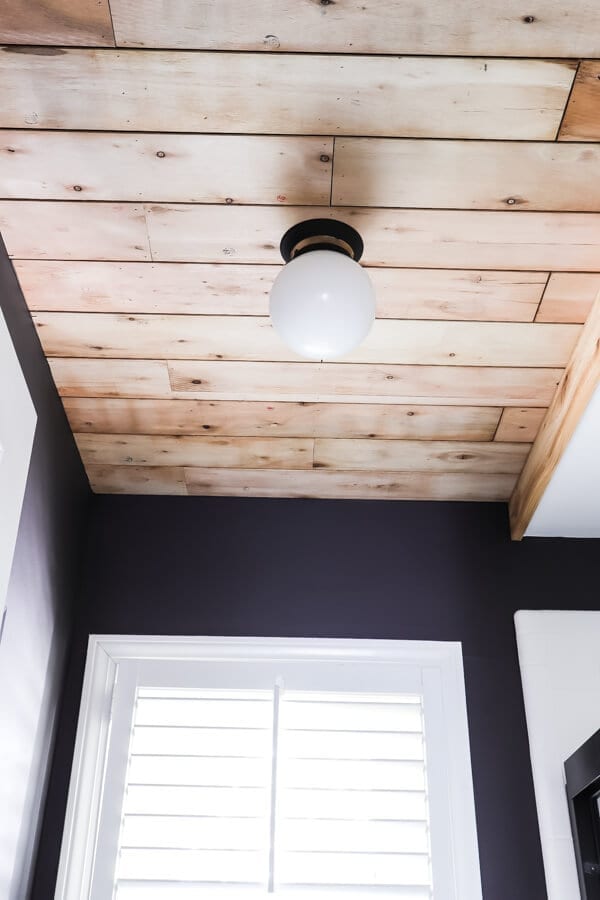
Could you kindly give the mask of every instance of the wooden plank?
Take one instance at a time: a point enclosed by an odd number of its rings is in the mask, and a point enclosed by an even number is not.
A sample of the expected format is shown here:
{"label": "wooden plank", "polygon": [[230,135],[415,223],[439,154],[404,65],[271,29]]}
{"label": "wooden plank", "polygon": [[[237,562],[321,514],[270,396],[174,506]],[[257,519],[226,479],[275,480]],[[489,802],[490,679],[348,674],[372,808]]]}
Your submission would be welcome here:
{"label": "wooden plank", "polygon": [[460,211],[365,209],[317,207],[257,207],[230,205],[149,205],[143,208],[135,205],[90,202],[44,201],[0,201],[0,226],[11,257],[21,259],[137,260],[149,258],[142,214],[144,210],[154,261],[211,263],[280,264],[279,243],[285,230],[298,222],[311,217],[338,218],[358,228],[365,242],[365,266],[501,270],[597,272],[600,249],[600,213],[530,213],[521,216],[507,211]]}
{"label": "wooden plank", "polygon": [[208,362],[190,361],[168,363],[173,393],[165,379],[166,363],[162,361],[98,359],[56,358],[48,360],[59,392],[64,397],[140,397],[225,400],[264,401],[316,402],[391,403],[428,405],[527,406],[548,406],[562,374],[560,369],[417,366],[376,366],[345,364]]}
{"label": "wooden plank", "polygon": [[600,381],[600,294],[590,314],[536,439],[511,499],[509,507],[512,538],[517,541],[522,538],[587,405]]}
{"label": "wooden plank", "polygon": [[149,466],[195,466],[247,468],[272,468],[299,469],[312,467],[313,440],[293,438],[228,438],[224,437],[128,435],[74,434],[84,464]]}
{"label": "wooden plank", "polygon": [[480,441],[493,440],[502,410],[496,407],[477,407],[334,403],[252,402],[229,401],[65,398],[64,404],[72,431],[79,433],[170,435],[218,435],[248,437],[267,435],[280,437],[387,438],[421,440],[461,440]]}
{"label": "wooden plank", "polygon": [[314,467],[344,470],[392,471],[409,472],[463,472],[487,474],[518,474],[523,467],[529,448],[527,444],[484,442],[480,443],[460,441],[446,442],[371,440],[344,440],[316,439],[314,447]]}
{"label": "wooden plank", "polygon": [[92,490],[96,493],[168,495],[186,495],[188,491],[183,468],[162,466],[153,467],[149,466],[115,466],[87,465],[86,471]]}
{"label": "wooden plank", "polygon": [[[189,493],[198,495],[237,496],[348,499],[499,501],[507,501],[516,479],[515,475],[483,474],[459,472],[429,473],[343,472],[320,469],[308,471],[270,471],[219,469],[195,469],[185,468],[185,476]],[[126,480],[126,473],[119,477]],[[120,476],[112,474],[115,480]]]}
{"label": "wooden plank", "polygon": [[52,358],[48,360],[59,394],[64,397],[108,397],[167,398],[171,396],[171,391],[167,362],[152,360],[134,360],[68,359]]}
{"label": "wooden plank", "polygon": [[32,52],[12,53],[9,46],[0,56],[0,128],[130,131],[160,131],[216,133],[408,136],[535,140],[554,139],[577,67],[572,61],[362,56],[308,56],[304,54],[255,54],[117,50],[67,50],[51,58]]}
{"label": "wooden plank", "polygon": [[48,259],[109,259],[150,260],[150,251],[143,207],[131,204],[96,203],[92,204],[62,203],[35,201],[0,201],[0,229],[9,255],[13,257]]}
{"label": "wooden plank", "polygon": [[271,204],[328,204],[330,199],[333,144],[332,138],[249,136],[240,135],[132,134],[82,132],[50,132],[19,130],[3,132],[1,151],[3,162],[0,172],[0,196],[4,199],[30,199],[126,201],[150,201]]}
{"label": "wooden plank", "polygon": [[596,177],[600,164],[600,146],[589,144],[420,140],[360,138],[336,139],[332,202],[341,206],[398,207],[498,210],[509,208],[515,210],[583,211],[596,212],[600,209],[600,180]]}
{"label": "wooden plank", "polygon": [[[0,43],[28,45],[81,45],[114,46],[114,41],[109,0],[3,0],[0,22]],[[57,49],[49,53],[61,53]]]}
{"label": "wooden plank", "polygon": [[117,41],[120,46],[173,48],[362,53],[534,56],[594,56],[598,49],[596,37],[600,29],[600,13],[592,0],[578,0],[570,5],[568,20],[564,14],[564,7],[556,0],[544,4],[542,15],[528,18],[519,0],[510,0],[502,5],[486,4],[416,3],[409,12],[393,0],[384,0],[370,6],[362,0],[349,0],[342,4],[298,3],[294,0],[283,0],[276,5],[266,0],[247,0],[241,5],[235,0],[223,0],[218,4],[195,4],[182,0],[169,0],[167,15],[164,0],[112,0],[111,5]]}
{"label": "wooden plank", "polygon": [[536,316],[536,321],[541,322],[584,323],[600,290],[600,273],[552,273]]}
{"label": "wooden plank", "polygon": [[360,231],[365,243],[364,264],[368,266],[560,271],[597,271],[600,254],[600,214],[531,212],[526,215],[517,215],[511,211],[460,211],[324,208],[213,206],[152,205],[147,207],[147,222],[154,259],[168,261],[263,263],[280,263],[279,242],[285,230],[303,219],[318,217],[342,219]]}
{"label": "wooden plank", "polygon": [[562,141],[600,141],[600,66],[597,60],[584,60],[580,64],[575,82],[560,130],[558,139]]}
{"label": "wooden plank", "polygon": [[[261,361],[295,361],[300,359],[277,336],[269,318],[242,316],[123,315],[99,313],[74,313],[34,312],[33,319],[46,354],[52,356],[166,359],[215,359]],[[356,350],[344,358],[348,362],[422,365],[563,367],[566,363],[581,331],[581,326],[528,323],[453,322],[398,320],[376,320],[368,336]]]}
{"label": "wooden plank", "polygon": [[[40,311],[161,313],[233,315],[267,315],[269,291],[281,266],[231,264],[74,262],[30,260],[16,260],[14,266],[30,309]],[[377,293],[377,317],[478,321],[533,321],[547,278],[547,273],[517,272],[370,268],[368,272]]]}
{"label": "wooden plank", "polygon": [[517,442],[532,443],[535,439],[547,410],[543,408],[532,408],[514,407],[512,408],[505,408],[502,414],[495,437],[495,441]]}

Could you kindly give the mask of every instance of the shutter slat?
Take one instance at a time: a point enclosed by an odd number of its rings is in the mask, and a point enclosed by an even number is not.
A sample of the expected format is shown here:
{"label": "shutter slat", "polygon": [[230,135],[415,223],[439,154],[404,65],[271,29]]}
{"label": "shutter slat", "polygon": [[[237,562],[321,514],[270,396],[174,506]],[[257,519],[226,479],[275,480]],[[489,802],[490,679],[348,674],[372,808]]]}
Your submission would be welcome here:
{"label": "shutter slat", "polygon": [[230,756],[238,756],[248,758],[264,758],[270,746],[270,729],[237,729],[201,728],[190,726],[141,726],[137,725],[134,732],[131,748],[132,755],[156,754],[173,756],[182,755],[211,756],[215,757]]}
{"label": "shutter slat", "polygon": [[289,727],[281,741],[282,750],[288,758],[336,759],[423,760],[424,756],[423,739],[420,733],[352,732],[321,730],[322,731],[295,730]]}
{"label": "shutter slat", "polygon": [[357,732],[422,732],[421,710],[419,704],[397,703],[387,702],[383,703],[318,701],[308,701],[296,702],[286,699],[286,728],[315,731],[332,730],[341,730]]}
{"label": "shutter slat", "polygon": [[355,760],[307,760],[287,759],[285,777],[286,786],[290,788],[306,788],[345,789],[358,791],[371,790],[421,791],[425,789],[423,762]]}
{"label": "shutter slat", "polygon": [[264,759],[252,759],[224,757],[216,758],[164,756],[132,756],[130,761],[129,780],[132,784],[194,785],[210,787],[268,787],[270,772]]}
{"label": "shutter slat", "polygon": [[224,699],[220,702],[217,698],[194,698],[186,699],[180,698],[172,699],[166,698],[140,698],[137,705],[136,716],[136,725],[174,725],[222,727],[261,729],[270,729],[272,704],[269,700],[230,700]]}
{"label": "shutter slat", "polygon": [[317,852],[284,852],[280,864],[283,874],[280,879],[281,883],[356,885],[415,885],[426,886],[430,885],[429,859],[427,854],[419,855],[367,853],[361,854]]}
{"label": "shutter slat", "polygon": [[156,880],[254,883],[259,884],[262,880],[264,869],[264,853],[252,851],[210,850],[201,851],[164,849],[158,848],[135,849],[121,848],[119,863],[119,880],[133,879],[140,881],[151,881]]}
{"label": "shutter slat", "polygon": [[122,847],[140,848],[157,847],[176,849],[213,849],[262,850],[266,844],[266,836],[263,832],[264,822],[255,818],[223,818],[183,816],[125,816],[121,838]]}
{"label": "shutter slat", "polygon": [[286,820],[281,827],[279,837],[279,846],[284,850],[290,847],[304,851],[342,851],[367,852],[397,852],[399,848],[408,853],[428,853],[428,827],[425,821],[400,822],[396,821],[339,821],[334,824],[328,820]]}
{"label": "shutter slat", "polygon": [[197,815],[221,817],[242,817],[259,818],[264,815],[268,802],[267,790],[255,788],[215,788],[180,786],[138,786],[130,784],[127,790],[124,807],[125,814],[144,814]]}

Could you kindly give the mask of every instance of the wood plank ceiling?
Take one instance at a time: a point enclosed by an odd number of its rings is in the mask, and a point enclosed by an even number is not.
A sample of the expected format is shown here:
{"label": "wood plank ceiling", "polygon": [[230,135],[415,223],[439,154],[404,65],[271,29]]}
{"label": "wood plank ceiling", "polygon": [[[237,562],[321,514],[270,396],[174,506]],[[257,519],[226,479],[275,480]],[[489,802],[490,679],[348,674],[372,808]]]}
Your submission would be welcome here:
{"label": "wood plank ceiling", "polygon": [[[204,0],[3,0],[0,29],[0,229],[26,296],[93,488],[99,492],[482,500],[508,500],[600,286],[600,60],[600,5],[591,0],[478,2],[373,0]],[[279,341],[268,320],[268,291],[280,266],[279,239],[289,225],[313,216],[341,218],[360,230],[378,302],[377,320],[366,342],[343,361],[323,365],[300,360]]]}

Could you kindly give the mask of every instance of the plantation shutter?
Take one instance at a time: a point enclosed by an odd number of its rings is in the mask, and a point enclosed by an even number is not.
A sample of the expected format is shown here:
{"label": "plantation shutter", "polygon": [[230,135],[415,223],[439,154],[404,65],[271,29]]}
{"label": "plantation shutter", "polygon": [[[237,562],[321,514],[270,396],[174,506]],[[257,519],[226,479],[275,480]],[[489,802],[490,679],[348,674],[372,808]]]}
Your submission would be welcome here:
{"label": "plantation shutter", "polygon": [[212,897],[234,900],[248,896],[285,898],[305,894],[333,898],[389,896],[403,900],[431,900],[432,888],[422,701],[418,694],[292,691],[276,685],[271,691],[167,689],[138,688],[130,743],[115,885],[117,900],[158,900]]}

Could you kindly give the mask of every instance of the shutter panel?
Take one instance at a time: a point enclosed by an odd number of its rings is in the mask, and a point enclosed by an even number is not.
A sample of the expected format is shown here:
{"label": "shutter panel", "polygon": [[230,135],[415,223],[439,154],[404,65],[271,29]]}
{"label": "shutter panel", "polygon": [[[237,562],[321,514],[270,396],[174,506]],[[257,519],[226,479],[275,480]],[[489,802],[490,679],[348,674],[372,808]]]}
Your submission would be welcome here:
{"label": "shutter panel", "polygon": [[280,729],[278,751],[278,798],[276,824],[275,883],[285,893],[323,893],[327,897],[391,894],[399,900],[428,900],[432,895],[423,724],[420,696],[410,695],[321,694],[283,691],[280,700]]}
{"label": "shutter panel", "polygon": [[279,898],[311,894],[319,900],[347,900],[353,897],[392,897],[396,900],[432,900],[426,772],[421,698],[417,695],[304,692],[277,688],[273,691],[203,690],[139,688],[134,713],[116,876],[116,900],[176,900],[211,896],[219,900],[235,900],[247,896],[267,898],[270,887]]}
{"label": "shutter panel", "polygon": [[273,697],[271,692],[167,690],[139,688],[134,718],[116,876],[117,900],[236,895],[261,889],[264,884],[269,848]]}

